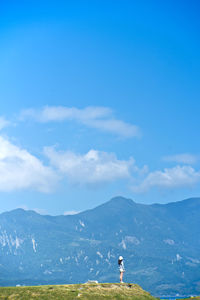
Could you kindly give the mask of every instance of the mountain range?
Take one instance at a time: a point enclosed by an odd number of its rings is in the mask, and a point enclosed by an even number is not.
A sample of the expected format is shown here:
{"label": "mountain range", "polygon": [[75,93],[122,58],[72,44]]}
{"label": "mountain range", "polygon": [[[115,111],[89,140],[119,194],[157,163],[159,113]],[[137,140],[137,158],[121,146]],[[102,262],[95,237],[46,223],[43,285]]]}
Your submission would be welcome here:
{"label": "mountain range", "polygon": [[119,282],[119,274],[117,262],[119,254],[123,256],[126,271],[124,277],[124,281],[138,283],[146,290],[157,296],[166,295],[196,295],[200,293],[200,198],[192,198],[167,204],[156,204],[148,205],[136,203],[130,199],[116,197],[93,209],[85,211],[75,215],[59,216],[40,215],[34,211],[26,211],[22,209],[18,209],[0,214],[0,286],[49,284],[82,283],[92,279],[101,282]]}

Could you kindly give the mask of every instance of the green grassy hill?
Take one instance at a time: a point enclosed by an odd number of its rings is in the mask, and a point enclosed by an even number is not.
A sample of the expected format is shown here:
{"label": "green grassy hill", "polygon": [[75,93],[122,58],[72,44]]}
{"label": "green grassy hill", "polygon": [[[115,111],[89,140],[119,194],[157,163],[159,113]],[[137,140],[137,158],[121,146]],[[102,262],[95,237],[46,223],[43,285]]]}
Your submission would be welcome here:
{"label": "green grassy hill", "polygon": [[155,300],[155,298],[145,291],[139,286],[135,284],[131,284],[123,283],[125,284],[109,283],[103,283],[99,284],[91,283],[85,284],[58,285],[35,286],[19,287],[0,287],[0,299],[18,299],[22,300],[37,299],[57,299],[61,300],[64,299],[70,300],[79,299],[95,300],[102,299],[117,299],[148,300]]}

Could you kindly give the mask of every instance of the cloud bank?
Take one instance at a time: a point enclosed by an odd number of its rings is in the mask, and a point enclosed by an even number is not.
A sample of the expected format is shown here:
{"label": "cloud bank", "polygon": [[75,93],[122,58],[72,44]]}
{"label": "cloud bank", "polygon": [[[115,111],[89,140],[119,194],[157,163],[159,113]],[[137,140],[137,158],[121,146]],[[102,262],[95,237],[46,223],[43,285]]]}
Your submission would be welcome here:
{"label": "cloud bank", "polygon": [[67,178],[70,183],[81,185],[93,185],[105,183],[114,181],[120,179],[126,179],[131,177],[131,169],[134,168],[134,161],[131,157],[129,160],[118,160],[115,154],[92,150],[83,155],[74,153],[69,151],[65,152],[59,152],[54,150],[56,149],[49,147],[45,149],[45,155],[49,158],[51,166],[53,166]]}
{"label": "cloud bank", "polygon": [[142,183],[137,186],[133,186],[132,189],[135,192],[147,192],[150,188],[155,187],[163,188],[167,189],[171,189],[183,187],[191,187],[200,182],[200,171],[195,171],[195,169],[190,166],[185,165],[187,166],[178,166],[171,168],[165,168],[164,171],[158,171],[150,172],[145,179],[144,179]]}
{"label": "cloud bank", "polygon": [[[172,168],[165,168],[163,171],[159,170],[149,172],[147,165],[140,169],[137,167],[133,158],[126,160],[119,160],[114,153],[109,153],[92,149],[84,154],[78,154],[71,151],[56,151],[54,147],[48,147],[44,148],[44,153],[49,160],[49,165],[46,167],[42,161],[25,150],[13,144],[7,139],[0,136],[0,191],[9,191],[25,189],[29,189],[36,190],[40,192],[50,192],[55,185],[61,178],[72,184],[91,187],[96,185],[114,182],[120,180],[127,180],[127,184],[132,182],[132,191],[137,193],[146,192],[153,188],[166,189],[174,189],[191,187],[200,182],[200,171],[196,171],[191,165],[196,163],[200,158],[196,155],[185,153],[162,157],[164,161],[173,162],[180,164]],[[112,110],[106,107],[87,107],[83,109],[79,109],[74,107],[70,108],[62,106],[48,106],[39,110],[31,109],[22,111],[20,118],[23,120],[32,119],[41,123],[71,121],[75,121],[83,125],[116,134],[122,137],[128,137],[139,136],[140,132],[138,127],[114,118]],[[0,130],[11,124],[4,117],[0,117]]]}
{"label": "cloud bank", "polygon": [[163,159],[164,161],[180,163],[187,164],[195,164],[199,159],[199,157],[198,156],[186,153],[182,153],[182,154],[173,155],[171,156],[167,156],[163,157]]}
{"label": "cloud bank", "polygon": [[84,154],[79,154],[69,151],[56,151],[54,147],[48,147],[44,148],[44,153],[49,160],[49,165],[45,166],[41,160],[31,154],[26,150],[19,147],[13,144],[8,140],[0,136],[0,191],[6,192],[25,189],[34,190],[41,192],[51,192],[59,180],[63,179],[67,182],[74,185],[92,187],[99,185],[115,182],[119,180],[126,180],[127,184],[133,182],[132,191],[136,193],[147,192],[152,188],[167,189],[190,188],[200,182],[200,171],[196,171],[193,167],[186,165],[182,166],[178,165],[172,168],[166,168],[162,171],[158,170],[150,173],[146,165],[141,169],[137,167],[133,158],[126,160],[119,160],[114,153],[109,153],[92,149]]}
{"label": "cloud bank", "polygon": [[113,113],[111,109],[106,107],[88,107],[80,109],[73,107],[72,108],[61,106],[47,106],[40,110],[31,109],[23,110],[20,115],[20,120],[32,119],[38,122],[44,123],[49,122],[75,121],[83,125],[91,128],[95,128],[102,131],[114,134],[126,138],[137,137],[141,136],[141,131],[138,126],[127,123],[118,119],[114,118]]}
{"label": "cloud bank", "polygon": [[11,142],[0,136],[0,191],[9,191],[25,189],[31,189],[36,190],[40,192],[50,192],[57,181],[58,177],[50,167],[44,166],[42,162],[39,159],[32,155],[26,150],[20,148],[12,144]]}

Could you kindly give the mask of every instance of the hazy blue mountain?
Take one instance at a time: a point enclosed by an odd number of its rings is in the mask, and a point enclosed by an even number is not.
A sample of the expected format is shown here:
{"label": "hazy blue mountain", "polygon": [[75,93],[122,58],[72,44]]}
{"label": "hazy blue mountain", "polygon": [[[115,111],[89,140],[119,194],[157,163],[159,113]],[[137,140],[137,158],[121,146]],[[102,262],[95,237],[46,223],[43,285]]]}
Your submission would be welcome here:
{"label": "hazy blue mountain", "polygon": [[129,199],[117,197],[104,204],[93,209],[71,216],[44,216],[32,211],[26,211],[19,209],[0,214],[0,285],[9,285],[24,284],[28,285],[52,283],[70,283],[85,282],[90,279],[102,282],[117,282],[119,278],[117,261],[118,255],[124,255],[126,271],[124,281],[135,282],[155,295],[174,294],[200,294],[200,198],[193,198],[178,202],[163,205],[159,204],[149,205],[138,204]]}

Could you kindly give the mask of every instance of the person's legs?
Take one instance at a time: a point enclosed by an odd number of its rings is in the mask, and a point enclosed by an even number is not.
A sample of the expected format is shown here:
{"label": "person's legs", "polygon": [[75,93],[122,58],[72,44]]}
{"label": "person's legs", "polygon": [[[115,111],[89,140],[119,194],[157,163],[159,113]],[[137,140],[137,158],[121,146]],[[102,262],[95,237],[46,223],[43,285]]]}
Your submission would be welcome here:
{"label": "person's legs", "polygon": [[120,282],[123,282],[123,272],[120,272]]}

